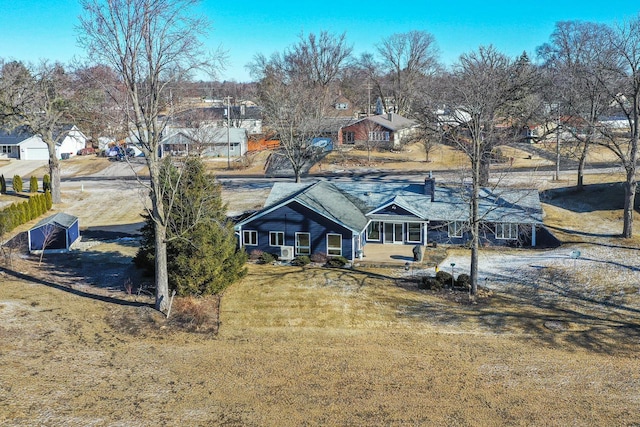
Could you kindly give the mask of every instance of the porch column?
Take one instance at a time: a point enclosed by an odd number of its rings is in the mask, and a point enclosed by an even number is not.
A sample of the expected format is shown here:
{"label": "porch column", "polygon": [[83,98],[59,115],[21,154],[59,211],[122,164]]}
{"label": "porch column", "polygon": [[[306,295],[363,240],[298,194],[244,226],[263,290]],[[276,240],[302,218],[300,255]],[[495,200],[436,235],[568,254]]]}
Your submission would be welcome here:
{"label": "porch column", "polygon": [[428,222],[424,222],[426,223],[423,223],[423,245],[426,246],[427,246],[428,242]]}
{"label": "porch column", "polygon": [[534,224],[532,224],[532,244],[531,242],[532,247],[535,247],[536,245],[536,225]]}

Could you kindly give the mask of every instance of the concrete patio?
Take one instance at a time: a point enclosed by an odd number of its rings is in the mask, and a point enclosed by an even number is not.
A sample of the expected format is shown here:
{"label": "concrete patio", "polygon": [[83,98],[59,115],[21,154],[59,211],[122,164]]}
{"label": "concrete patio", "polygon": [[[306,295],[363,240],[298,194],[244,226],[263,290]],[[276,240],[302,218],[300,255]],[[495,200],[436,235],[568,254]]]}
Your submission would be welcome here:
{"label": "concrete patio", "polygon": [[[365,267],[398,267],[403,266],[408,262],[412,264],[414,259],[413,252],[414,244],[376,244],[368,243],[364,248],[364,257],[353,264]],[[423,267],[434,267],[443,261],[446,257],[446,250],[442,247],[435,248],[431,247],[424,247],[424,256],[422,262],[415,262]]]}

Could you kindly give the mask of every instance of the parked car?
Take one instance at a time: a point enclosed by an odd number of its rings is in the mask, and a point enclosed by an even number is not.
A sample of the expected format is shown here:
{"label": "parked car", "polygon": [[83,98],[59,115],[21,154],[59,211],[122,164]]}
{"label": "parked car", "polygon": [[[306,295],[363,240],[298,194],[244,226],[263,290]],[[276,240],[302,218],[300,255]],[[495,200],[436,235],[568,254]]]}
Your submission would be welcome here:
{"label": "parked car", "polygon": [[93,154],[97,151],[93,148],[91,147],[88,147],[78,150],[77,155],[86,155]]}

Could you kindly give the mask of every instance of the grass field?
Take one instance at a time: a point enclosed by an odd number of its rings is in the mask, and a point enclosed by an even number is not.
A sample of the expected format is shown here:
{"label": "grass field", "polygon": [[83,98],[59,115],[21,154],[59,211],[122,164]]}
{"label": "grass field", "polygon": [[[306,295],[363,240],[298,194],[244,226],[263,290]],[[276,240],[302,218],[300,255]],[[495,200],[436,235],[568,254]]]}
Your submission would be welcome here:
{"label": "grass field", "polygon": [[[558,249],[542,251],[508,250],[481,251],[481,270],[495,279],[473,304],[465,294],[417,290],[416,277],[426,272],[405,272],[403,268],[356,270],[293,267],[250,264],[248,277],[229,288],[220,301],[220,325],[210,310],[185,310],[190,301],[179,300],[169,322],[148,306],[151,297],[129,295],[125,286],[141,280],[130,262],[137,244],[129,239],[91,244],[69,256],[45,256],[41,266],[35,258],[16,252],[0,272],[0,426],[315,426],[430,425],[465,426],[640,426],[640,234],[625,240],[615,237],[621,231],[618,178],[590,175],[586,192],[555,188],[543,194],[546,224],[565,244]],[[138,222],[144,199],[127,183],[86,188],[72,182],[64,191],[62,207],[81,217],[81,225],[92,228],[133,226]],[[234,211],[249,208],[266,195],[265,189],[226,189],[224,193]],[[563,253],[575,248],[582,250],[582,259],[573,262]],[[449,257],[469,258],[466,249],[449,250]],[[86,159],[91,170],[99,163]],[[209,333],[211,323],[219,334]],[[191,331],[202,322],[201,332]]]}
{"label": "grass field", "polygon": [[640,398],[638,305],[618,314],[596,314],[599,304],[582,300],[544,303],[517,293],[485,295],[475,306],[442,294],[418,290],[407,278],[395,277],[394,270],[352,271],[253,265],[247,278],[228,290],[222,301],[219,335],[189,333],[173,328],[148,307],[135,305],[133,299],[111,289],[99,297],[87,296],[79,285],[69,289],[4,277],[0,292],[0,364],[0,425],[130,426],[171,425],[461,425],[636,425],[640,420],[637,408]]}

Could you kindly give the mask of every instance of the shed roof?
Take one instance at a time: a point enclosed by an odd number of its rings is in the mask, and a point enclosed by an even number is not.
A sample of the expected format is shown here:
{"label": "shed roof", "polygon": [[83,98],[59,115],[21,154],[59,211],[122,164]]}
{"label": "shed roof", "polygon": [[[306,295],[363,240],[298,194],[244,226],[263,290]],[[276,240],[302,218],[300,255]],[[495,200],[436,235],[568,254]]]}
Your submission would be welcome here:
{"label": "shed roof", "polygon": [[63,213],[57,213],[53,215],[43,219],[36,224],[32,229],[38,228],[48,224],[54,224],[66,228],[70,228],[78,219],[78,217],[69,214]]}

